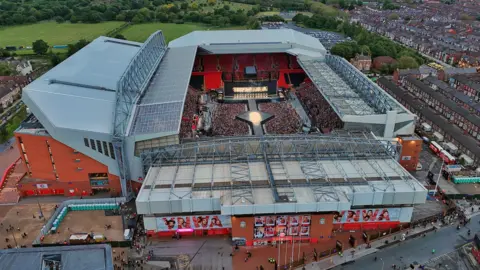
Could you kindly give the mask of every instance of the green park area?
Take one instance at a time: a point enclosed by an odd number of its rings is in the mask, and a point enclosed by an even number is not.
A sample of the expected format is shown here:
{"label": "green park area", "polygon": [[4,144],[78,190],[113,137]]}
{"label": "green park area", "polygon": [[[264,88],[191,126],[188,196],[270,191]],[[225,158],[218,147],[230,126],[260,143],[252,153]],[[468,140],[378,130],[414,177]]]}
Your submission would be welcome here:
{"label": "green park area", "polygon": [[81,39],[91,40],[99,36],[104,35],[108,32],[122,25],[123,22],[112,21],[93,24],[85,24],[81,23],[77,24],[49,22],[42,22],[28,25],[12,26],[0,28],[0,47],[4,48],[6,46],[32,46],[32,42],[39,39],[46,41],[50,46],[57,45],[65,45],[74,43]]}
{"label": "green park area", "polygon": [[135,24],[125,29],[124,31],[120,32],[125,38],[132,41],[143,42],[154,32],[158,30],[162,30],[166,40],[168,42],[189,33],[193,31],[210,30],[222,30],[243,29],[247,29],[243,26],[231,27],[219,28],[201,24],[185,24],[163,23],[146,23],[144,24]]}

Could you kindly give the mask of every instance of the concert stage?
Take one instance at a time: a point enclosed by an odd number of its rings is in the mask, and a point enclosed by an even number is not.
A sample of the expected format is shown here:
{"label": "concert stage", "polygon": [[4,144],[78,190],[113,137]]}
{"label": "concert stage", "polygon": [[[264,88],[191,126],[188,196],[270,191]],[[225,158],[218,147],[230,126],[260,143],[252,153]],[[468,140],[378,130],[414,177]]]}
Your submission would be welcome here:
{"label": "concert stage", "polygon": [[232,96],[245,97],[241,99],[248,99],[256,96],[260,97],[265,96],[277,95],[277,80],[272,80],[270,81],[258,81],[236,82],[224,82],[224,89],[225,97],[234,97]]}

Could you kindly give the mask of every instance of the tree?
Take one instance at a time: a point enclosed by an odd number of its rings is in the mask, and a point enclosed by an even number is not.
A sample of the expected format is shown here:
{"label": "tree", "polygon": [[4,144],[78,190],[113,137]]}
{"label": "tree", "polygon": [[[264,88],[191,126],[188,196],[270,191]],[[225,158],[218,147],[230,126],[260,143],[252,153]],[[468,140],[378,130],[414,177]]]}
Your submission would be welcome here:
{"label": "tree", "polygon": [[413,57],[409,56],[403,56],[398,59],[397,67],[401,69],[405,69],[418,68],[419,64],[417,62]]}
{"label": "tree", "polygon": [[64,23],[65,21],[65,19],[63,17],[57,16],[54,18],[57,23]]}
{"label": "tree", "polygon": [[8,63],[4,62],[0,62],[0,76],[9,76],[13,74],[14,73],[13,70]]}
{"label": "tree", "polygon": [[339,4],[340,8],[345,9],[347,6],[346,2],[344,1],[346,0],[339,0]]}
{"label": "tree", "polygon": [[349,7],[348,5],[348,10],[350,10],[350,11],[355,9],[354,5],[352,4],[354,3],[350,3]]}
{"label": "tree", "polygon": [[258,20],[255,18],[253,18],[249,20],[247,24],[247,28],[250,29],[258,29],[260,28],[260,24]]}
{"label": "tree", "polygon": [[36,41],[32,43],[32,48],[35,54],[40,55],[44,55],[47,53],[49,46],[46,42],[40,39],[41,40],[36,40]]}
{"label": "tree", "polygon": [[398,20],[399,19],[399,15],[395,13],[391,13],[388,17],[389,20]]}
{"label": "tree", "polygon": [[8,135],[8,130],[6,129],[6,125],[2,125],[4,126],[0,127],[0,136],[2,139],[3,140],[7,139],[9,134]]}
{"label": "tree", "polygon": [[360,0],[358,0],[356,4],[358,5],[356,6],[363,6],[363,2]]}
{"label": "tree", "polygon": [[68,47],[67,57],[69,57],[74,54],[78,51],[90,43],[84,39],[81,40],[80,39],[77,43],[73,44],[69,44]]}
{"label": "tree", "polygon": [[116,34],[114,37],[114,38],[119,39],[126,40],[126,38],[121,34]]}

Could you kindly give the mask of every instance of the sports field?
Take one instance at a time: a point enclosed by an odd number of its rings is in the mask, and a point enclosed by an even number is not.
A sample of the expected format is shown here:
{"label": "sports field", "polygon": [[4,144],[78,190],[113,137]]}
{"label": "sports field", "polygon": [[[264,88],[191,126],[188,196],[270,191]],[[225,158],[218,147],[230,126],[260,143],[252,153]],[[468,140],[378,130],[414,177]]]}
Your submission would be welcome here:
{"label": "sports field", "polygon": [[147,23],[143,24],[136,24],[129,27],[120,33],[125,36],[129,40],[134,41],[143,42],[154,32],[161,29],[163,33],[167,42],[182,36],[189,33],[193,31],[202,30],[225,30],[242,29],[246,29],[243,26],[237,27],[217,28],[205,25],[197,24],[185,24],[163,23]]}
{"label": "sports field", "polygon": [[55,22],[42,22],[37,24],[16,26],[0,28],[0,47],[11,46],[32,46],[32,42],[41,38],[51,46],[56,45],[64,45],[74,43],[81,39],[92,40],[97,37],[105,34],[123,24],[123,22],[107,22],[95,24],[79,24],[63,23],[59,24]]}

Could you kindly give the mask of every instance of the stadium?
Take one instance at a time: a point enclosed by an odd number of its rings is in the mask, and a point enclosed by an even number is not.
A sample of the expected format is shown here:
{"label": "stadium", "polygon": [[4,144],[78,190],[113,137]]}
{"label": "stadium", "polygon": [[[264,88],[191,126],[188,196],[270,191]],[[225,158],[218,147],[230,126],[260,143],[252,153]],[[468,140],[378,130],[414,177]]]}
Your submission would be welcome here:
{"label": "stadium", "polygon": [[100,37],[24,88],[22,99],[32,113],[15,133],[22,158],[27,166],[28,174],[18,186],[23,195],[44,194],[87,195],[104,192],[136,199],[138,213],[143,214],[146,228],[150,234],[230,234],[234,238],[249,244],[279,235],[300,236],[316,241],[339,226],[345,229],[395,227],[410,221],[414,204],[425,203],[427,190],[397,163],[400,147],[390,139],[395,136],[413,134],[416,117],[342,58],[329,54],[317,39],[289,29],[269,30],[196,31],[172,41],[167,45],[160,30],[143,43]]}

